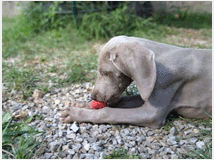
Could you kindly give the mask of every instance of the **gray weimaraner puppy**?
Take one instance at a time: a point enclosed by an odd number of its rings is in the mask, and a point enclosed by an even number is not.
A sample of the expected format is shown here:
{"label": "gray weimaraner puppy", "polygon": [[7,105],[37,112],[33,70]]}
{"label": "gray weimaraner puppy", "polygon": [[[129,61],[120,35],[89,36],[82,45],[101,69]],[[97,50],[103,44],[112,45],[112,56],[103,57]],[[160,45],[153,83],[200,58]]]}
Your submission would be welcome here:
{"label": "gray weimaraner puppy", "polygon": [[[74,121],[81,122],[103,123],[118,124],[122,123],[143,126],[147,126],[153,128],[159,128],[165,123],[167,115],[173,110],[184,117],[191,118],[209,118],[212,113],[212,78],[212,53],[211,49],[197,49],[183,48],[165,44],[141,38],[123,36],[119,36],[113,38],[105,44],[99,56],[98,63],[98,77],[93,91],[91,95],[92,99],[108,103],[107,107],[98,110],[90,108],[88,103],[78,102],[72,105],[75,107],[66,107],[62,113],[62,121],[69,123]],[[129,96],[125,97],[119,97],[133,80],[136,85],[140,95]]]}

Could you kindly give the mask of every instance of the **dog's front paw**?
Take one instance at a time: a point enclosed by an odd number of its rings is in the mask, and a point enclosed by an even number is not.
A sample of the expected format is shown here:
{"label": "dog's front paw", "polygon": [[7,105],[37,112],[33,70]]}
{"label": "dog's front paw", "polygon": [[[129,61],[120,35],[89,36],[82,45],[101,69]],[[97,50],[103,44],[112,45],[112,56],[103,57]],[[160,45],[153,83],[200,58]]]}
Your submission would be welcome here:
{"label": "dog's front paw", "polygon": [[96,112],[96,110],[91,108],[90,104],[86,102],[80,101],[76,101],[71,103],[71,106],[67,107],[66,106],[63,110],[62,108],[61,117],[61,121],[66,123],[75,122],[73,121],[82,122],[92,122],[95,118],[92,117],[92,113]]}
{"label": "dog's front paw", "polygon": [[61,113],[61,121],[67,123],[73,122],[74,120],[72,116],[72,111],[71,107],[67,107],[63,109]]}
{"label": "dog's front paw", "polygon": [[85,111],[85,109],[93,109],[90,106],[90,104],[86,102],[80,101],[74,101],[76,102],[72,102],[70,107],[66,107],[62,110],[61,115],[61,121],[67,123],[73,122],[76,121],[81,121],[81,113]]}
{"label": "dog's front paw", "polygon": [[62,110],[61,115],[61,121],[66,123],[75,122],[73,121],[78,121],[78,119],[80,116],[80,112],[81,108],[73,107],[66,107]]}

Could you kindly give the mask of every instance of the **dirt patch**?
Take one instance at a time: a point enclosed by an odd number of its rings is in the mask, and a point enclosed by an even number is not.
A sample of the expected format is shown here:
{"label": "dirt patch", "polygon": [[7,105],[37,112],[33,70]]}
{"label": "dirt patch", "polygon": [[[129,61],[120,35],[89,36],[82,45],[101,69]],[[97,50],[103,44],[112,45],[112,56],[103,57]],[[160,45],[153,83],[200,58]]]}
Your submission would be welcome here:
{"label": "dirt patch", "polygon": [[[166,42],[170,43],[171,44],[187,47],[198,48],[211,48],[212,46],[212,40],[211,36],[209,37],[204,35],[202,30],[186,29],[180,28],[182,29],[178,29],[179,34],[175,35],[170,35],[166,37]],[[211,34],[211,29],[210,32]]]}

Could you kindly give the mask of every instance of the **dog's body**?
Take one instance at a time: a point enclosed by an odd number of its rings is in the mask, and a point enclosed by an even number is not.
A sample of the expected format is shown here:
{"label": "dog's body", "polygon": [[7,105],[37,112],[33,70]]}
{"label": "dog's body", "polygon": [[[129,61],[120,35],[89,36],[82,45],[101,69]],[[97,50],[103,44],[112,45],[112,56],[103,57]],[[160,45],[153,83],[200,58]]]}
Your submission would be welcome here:
{"label": "dog's body", "polygon": [[[210,49],[197,49],[183,48],[156,42],[141,38],[119,36],[111,39],[103,48],[99,56],[98,65],[98,78],[91,96],[94,99],[108,103],[108,107],[97,110],[76,107],[68,108],[61,114],[65,122],[77,121],[81,122],[104,123],[110,123],[114,124],[125,123],[142,126],[148,126],[152,128],[158,128],[163,125],[168,114],[172,111],[176,111],[181,115],[188,118],[208,118],[212,111],[212,78],[212,53]],[[118,98],[133,79],[140,93],[140,95]]]}

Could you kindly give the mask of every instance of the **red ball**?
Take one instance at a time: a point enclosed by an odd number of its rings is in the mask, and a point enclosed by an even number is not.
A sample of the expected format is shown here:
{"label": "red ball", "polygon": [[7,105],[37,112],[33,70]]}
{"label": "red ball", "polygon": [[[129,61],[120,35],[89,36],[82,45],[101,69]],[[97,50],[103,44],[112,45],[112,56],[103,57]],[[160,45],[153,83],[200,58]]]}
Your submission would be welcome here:
{"label": "red ball", "polygon": [[91,108],[94,109],[99,109],[107,106],[107,104],[106,103],[94,100],[90,103]]}

